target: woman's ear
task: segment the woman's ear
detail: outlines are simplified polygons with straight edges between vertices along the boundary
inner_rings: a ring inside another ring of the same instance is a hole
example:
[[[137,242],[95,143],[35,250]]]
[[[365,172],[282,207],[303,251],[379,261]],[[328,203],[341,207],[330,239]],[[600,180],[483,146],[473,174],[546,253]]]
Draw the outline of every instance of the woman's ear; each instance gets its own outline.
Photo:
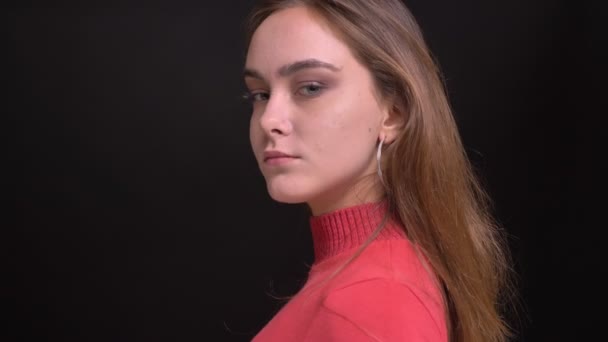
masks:
[[[405,115],[397,107],[393,105],[394,106],[387,106],[385,111],[383,113],[380,132],[380,136],[383,136],[385,144],[389,144],[393,142],[396,138],[401,130],[404,126],[405,122]]]

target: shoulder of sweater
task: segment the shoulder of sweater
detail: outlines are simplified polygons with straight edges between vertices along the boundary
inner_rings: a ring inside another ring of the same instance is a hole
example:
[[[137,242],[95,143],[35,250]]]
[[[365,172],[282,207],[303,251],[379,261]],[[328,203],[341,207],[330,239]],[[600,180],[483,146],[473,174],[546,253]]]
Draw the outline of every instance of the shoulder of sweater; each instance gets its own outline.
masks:
[[[342,300],[354,299],[358,301],[359,295],[363,295],[366,300],[376,299],[382,302],[389,296],[393,299],[387,304],[396,305],[400,305],[399,299],[403,298],[409,301],[413,301],[436,308],[442,306],[442,300],[440,292],[433,288],[429,289],[424,282],[409,281],[383,276],[352,280],[349,282],[342,282],[337,286],[333,286],[324,294],[324,303],[338,303]]]
[[[322,303],[322,308],[330,313],[350,322],[365,331],[376,332],[380,334],[411,336],[443,336],[445,331],[445,324],[443,307],[437,300],[420,289],[394,279],[384,278],[376,278],[359,281],[340,288],[334,289],[326,295]]]
[[[380,278],[392,279],[410,286],[427,288],[434,285],[432,282],[433,276],[429,266],[422,255],[418,253],[409,241],[405,239],[391,239],[389,240],[378,240],[373,242],[358,256],[353,260],[352,264],[347,267],[341,280],[337,281],[340,287],[359,281]],[[335,269],[347,261],[356,252],[356,248],[338,256],[315,270],[323,270],[326,272]]]
[[[338,294],[342,296],[359,292],[369,291],[366,296],[382,295],[383,292],[390,291],[395,295],[414,296],[420,299],[422,303],[428,303],[434,307],[441,306],[443,301],[440,289],[431,270],[424,257],[415,251],[411,243],[397,240],[387,240],[376,242],[368,247],[369,251],[359,256],[360,260],[356,260],[347,269],[343,270],[344,274],[333,282],[325,296],[329,296]]]

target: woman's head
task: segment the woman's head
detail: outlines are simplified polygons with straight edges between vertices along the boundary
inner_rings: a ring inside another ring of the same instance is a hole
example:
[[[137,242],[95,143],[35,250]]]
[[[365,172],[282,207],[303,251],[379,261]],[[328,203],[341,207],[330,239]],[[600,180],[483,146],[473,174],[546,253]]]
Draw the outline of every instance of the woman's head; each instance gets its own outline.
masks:
[[[367,65],[361,63],[336,29],[314,10],[303,6],[296,6],[274,12],[260,23],[251,38],[245,68],[245,79],[253,105],[250,130],[251,143],[260,168],[266,179],[268,191],[275,200],[292,203],[307,202],[315,214],[367,201],[376,200],[382,195],[376,173],[375,147],[382,137],[388,145],[397,135],[401,118],[377,89],[375,80]],[[274,152],[284,153],[296,158],[272,158]]]
[[[498,230],[488,213],[487,198],[470,167],[455,124],[439,72],[414,18],[399,0],[266,0],[259,3],[250,16],[247,59],[245,67],[246,82],[254,101],[250,132],[252,146],[272,197],[283,202],[307,202],[315,213],[377,199],[386,194],[391,212],[402,222],[408,236],[426,255],[443,286],[453,341],[501,341],[507,329],[498,312],[498,300],[508,279],[508,255]],[[376,175],[375,149],[381,139],[385,142],[381,164],[384,188]],[[291,155],[296,158],[273,158],[272,150]]]

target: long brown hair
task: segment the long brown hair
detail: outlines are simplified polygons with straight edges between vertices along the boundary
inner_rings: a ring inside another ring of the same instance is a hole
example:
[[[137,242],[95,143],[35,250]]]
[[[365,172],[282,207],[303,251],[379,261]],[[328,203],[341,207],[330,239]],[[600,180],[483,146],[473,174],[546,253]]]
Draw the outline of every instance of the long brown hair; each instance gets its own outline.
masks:
[[[409,10],[398,0],[267,0],[259,2],[250,15],[247,28],[248,42],[256,29],[267,17],[279,10],[296,6],[305,6],[321,16],[340,35],[357,59],[372,72],[378,92],[404,117],[405,123],[398,137],[383,152],[382,168],[390,214],[401,221],[410,240],[424,253],[441,282],[450,340],[454,342],[505,341],[511,332],[502,314],[503,304],[514,292],[511,280],[510,258],[503,234],[490,215],[489,199],[473,172],[460,138],[448,101],[441,74],[424,40],[421,30]],[[373,235],[348,262],[358,255],[382,229],[382,224]]]

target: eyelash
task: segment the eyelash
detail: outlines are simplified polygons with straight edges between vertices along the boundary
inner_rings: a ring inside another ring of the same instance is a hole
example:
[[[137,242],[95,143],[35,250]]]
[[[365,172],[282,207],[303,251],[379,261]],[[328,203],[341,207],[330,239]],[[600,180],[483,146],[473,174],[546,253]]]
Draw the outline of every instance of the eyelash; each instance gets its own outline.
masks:
[[[256,99],[256,96],[261,95],[267,95],[267,93],[261,92],[256,92],[246,91],[242,96],[244,100],[254,103],[253,102],[263,101],[261,100]]]
[[[270,94],[266,92],[255,92],[247,91],[243,94],[243,98],[248,101],[254,103],[252,102],[267,101],[270,96]],[[300,87],[296,93],[300,93],[300,90],[309,88],[314,87],[316,90],[314,94],[306,95],[301,95],[307,97],[315,97],[319,95],[326,87],[318,82],[311,82]],[[258,99],[255,97],[259,95],[266,95],[267,99]]]

